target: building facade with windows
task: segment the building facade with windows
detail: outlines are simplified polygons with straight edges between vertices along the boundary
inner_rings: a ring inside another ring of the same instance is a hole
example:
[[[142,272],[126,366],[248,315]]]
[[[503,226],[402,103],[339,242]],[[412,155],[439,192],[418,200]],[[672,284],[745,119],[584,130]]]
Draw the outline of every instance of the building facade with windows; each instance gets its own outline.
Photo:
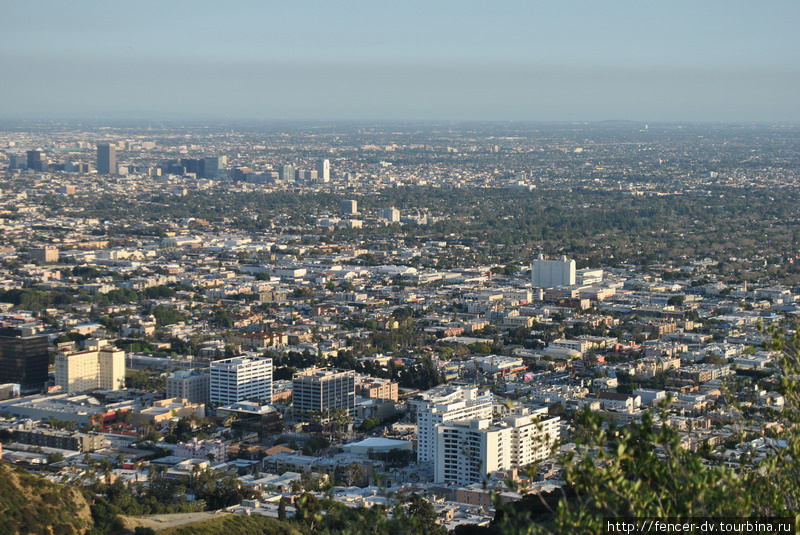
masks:
[[[356,403],[355,380],[355,372],[351,370],[338,370],[330,368],[312,368],[295,373],[293,379],[293,414],[297,420],[308,420],[313,414],[317,413],[323,416],[337,410],[347,411],[350,416],[354,416]]]
[[[247,400],[261,400],[267,403],[271,403],[272,395],[272,359],[264,357],[246,357],[240,356],[210,362],[210,403],[226,405]]]
[[[56,355],[55,362],[55,379],[56,385],[61,387],[62,391],[71,394],[96,390],[119,390],[125,388],[125,354],[123,350],[111,347],[95,348],[83,351],[73,352],[63,352]]]
[[[565,256],[559,259],[551,260],[546,259],[541,254],[533,262],[531,266],[531,282],[533,286],[541,288],[553,288],[565,286],[571,286],[576,284],[576,261],[570,260]]]
[[[531,413],[527,408],[521,408],[494,424],[490,419],[477,419],[447,422],[436,425],[434,472],[436,483],[463,485],[483,482],[494,472],[524,466],[547,459],[559,435],[559,417],[548,417],[546,408]]]
[[[417,435],[417,462],[432,462],[435,458],[436,425],[446,422],[476,419],[490,419],[492,415],[492,409],[493,397],[490,391],[471,387],[461,387],[446,385],[441,385],[425,392],[409,402],[416,416],[418,430]]]
[[[210,399],[210,374],[195,370],[179,370],[166,378],[166,398],[169,399],[173,398],[186,399],[194,403],[208,403]]]
[[[0,320],[0,384],[19,384],[21,393],[24,394],[41,392],[48,380],[48,367],[49,363],[48,348],[48,337],[37,333],[37,324]]]

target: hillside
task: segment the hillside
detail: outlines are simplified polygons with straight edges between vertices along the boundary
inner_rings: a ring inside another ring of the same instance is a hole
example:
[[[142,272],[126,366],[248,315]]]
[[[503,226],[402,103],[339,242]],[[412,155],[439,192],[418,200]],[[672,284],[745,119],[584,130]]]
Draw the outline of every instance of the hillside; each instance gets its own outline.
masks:
[[[0,524],[0,535],[78,535],[93,527],[93,522],[89,506],[83,495],[77,489],[52,483],[38,475],[23,471],[4,463],[0,463]]]
[[[252,516],[225,514],[217,518],[162,530],[158,530],[158,535],[301,535],[300,531],[290,524],[275,519],[257,515]]]

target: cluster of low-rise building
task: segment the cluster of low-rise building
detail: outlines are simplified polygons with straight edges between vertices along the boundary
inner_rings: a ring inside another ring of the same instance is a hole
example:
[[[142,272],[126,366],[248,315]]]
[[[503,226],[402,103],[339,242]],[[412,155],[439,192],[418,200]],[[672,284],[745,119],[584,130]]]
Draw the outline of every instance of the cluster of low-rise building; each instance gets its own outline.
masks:
[[[439,257],[457,257],[470,249],[459,236],[365,239],[353,231],[370,226],[435,224],[437,214],[388,206],[376,211],[359,210],[358,196],[367,189],[429,183],[460,188],[474,170],[473,187],[535,188],[530,173],[509,169],[489,171],[479,161],[449,175],[437,164],[405,167],[355,161],[347,147],[321,151],[328,141],[305,141],[292,162],[237,134],[235,157],[226,141],[184,146],[180,135],[157,139],[78,140],[69,151],[8,150],[7,176],[31,188],[0,190],[0,430],[4,430],[3,460],[38,469],[46,465],[55,477],[86,483],[92,460],[105,459],[115,465],[107,477],[146,486],[157,466],[165,478],[188,479],[202,469],[230,473],[262,496],[232,507],[231,511],[277,516],[281,500],[290,502],[310,477],[331,484],[333,499],[350,506],[390,505],[394,492],[423,492],[430,496],[445,525],[486,522],[491,516],[493,494],[506,502],[562,484],[558,453],[571,447],[574,411],[592,410],[621,425],[641,420],[648,411],[661,411],[688,449],[709,448],[708,462],[732,464],[770,454],[765,430],[777,427],[784,400],[778,392],[776,355],[768,346],[769,325],[786,325],[800,314],[799,289],[768,279],[734,285],[717,276],[713,259],[665,259],[664,265],[583,267],[567,256],[537,256],[511,270],[474,263],[437,268]],[[68,214],[48,213],[46,195],[131,197],[131,191],[185,196],[187,190],[223,195],[231,191],[328,190],[353,196],[290,227],[285,213],[268,229],[237,228],[195,217],[168,215],[156,224],[120,215],[120,221],[103,221],[80,203]],[[534,150],[517,140],[482,146],[461,138],[447,146],[447,153],[518,158]],[[540,150],[577,158],[586,152],[604,153],[612,165],[589,172],[593,180],[606,180],[623,167],[613,146],[565,147],[553,140]],[[384,144],[360,144],[358,151],[409,157],[443,149],[434,143],[396,143],[388,133]],[[105,177],[88,171],[99,154]],[[347,228],[341,240],[318,234]],[[69,142],[57,136],[52,147],[64,148]],[[514,493],[503,486],[510,478],[517,484]],[[733,377],[746,387],[733,390]]]

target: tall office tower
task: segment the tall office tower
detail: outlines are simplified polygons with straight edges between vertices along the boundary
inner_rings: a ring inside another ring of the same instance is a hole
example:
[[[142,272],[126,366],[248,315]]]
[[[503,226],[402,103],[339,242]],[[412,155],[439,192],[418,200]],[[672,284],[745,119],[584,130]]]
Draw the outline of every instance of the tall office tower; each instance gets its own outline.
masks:
[[[46,162],[44,157],[44,153],[40,150],[30,150],[26,152],[27,158],[27,168],[32,170],[39,171],[44,171],[46,168]]]
[[[381,210],[379,216],[380,218],[385,220],[391,223],[399,222],[401,215],[399,210],[394,207],[389,207]]]
[[[435,460],[436,430],[436,425],[446,422],[474,419],[491,419],[493,397],[490,391],[482,391],[474,387],[465,387],[445,385],[441,385],[425,392],[409,402],[412,409],[416,414],[418,430],[417,437],[417,462],[429,462]]]
[[[186,173],[191,173],[200,176],[200,167],[202,160],[194,158],[180,158],[180,165],[184,168]]]
[[[182,399],[186,399],[194,403],[208,403],[210,399],[210,374],[201,372],[196,370],[180,370],[175,372],[166,378],[166,395],[167,399],[177,398]]]
[[[22,394],[38,393],[43,389],[48,379],[48,341],[47,336],[37,334],[37,326],[34,322],[22,323],[15,321],[7,321],[0,318],[0,384],[11,383],[19,384]]]
[[[494,472],[523,466],[549,458],[552,447],[559,436],[559,417],[548,417],[547,409],[543,408],[532,413],[526,408],[520,408],[513,411],[511,415],[494,424],[488,419],[474,419],[441,423],[436,426],[434,470],[435,483],[453,483],[460,486],[483,482]]]
[[[320,181],[326,183],[330,181],[330,163],[328,159],[317,160],[316,167],[319,182]]]
[[[98,144],[97,147],[97,165],[96,165],[98,173],[104,175],[117,174],[116,149],[112,144]]]
[[[293,379],[293,412],[296,419],[301,420],[308,420],[314,412],[324,415],[336,410],[345,410],[353,417],[355,410],[355,372],[351,370],[339,370],[328,368],[312,368],[295,373]]]
[[[272,359],[263,357],[248,357],[240,356],[214,361],[210,364],[210,402],[225,405],[247,400],[260,400],[266,403],[271,403],[272,397],[272,378],[273,372]]]
[[[100,389],[105,390],[119,390],[125,388],[125,352],[119,348],[95,346],[89,349],[77,352],[63,352],[56,355],[55,364],[55,371],[56,385],[61,387],[63,392],[71,394]]]
[[[541,253],[531,266],[531,281],[534,286],[542,288],[551,288],[575,285],[576,281],[576,264],[574,260],[568,260],[566,256],[562,256],[562,258],[557,260],[546,260]]]
[[[9,165],[8,169],[23,169],[27,168],[27,155],[23,155],[18,153],[8,153],[9,161]]]
[[[358,204],[356,200],[342,200],[340,206],[340,211],[342,215],[354,215],[358,214]]]
[[[199,176],[205,178],[217,178],[221,169],[219,157],[204,157],[200,163],[200,169]]]
[[[295,182],[295,168],[291,165],[285,164],[280,166],[280,179],[284,182]]]

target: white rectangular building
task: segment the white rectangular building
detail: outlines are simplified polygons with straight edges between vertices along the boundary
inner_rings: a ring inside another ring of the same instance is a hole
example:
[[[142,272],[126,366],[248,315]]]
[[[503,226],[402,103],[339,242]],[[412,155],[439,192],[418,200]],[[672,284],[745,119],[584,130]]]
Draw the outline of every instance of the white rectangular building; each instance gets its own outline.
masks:
[[[442,385],[421,393],[417,399],[410,400],[410,404],[416,415],[418,429],[417,438],[417,462],[434,462],[435,454],[436,425],[445,422],[474,419],[484,419],[491,418],[493,398],[492,394],[489,390],[483,391],[474,387],[459,387],[447,385]]]
[[[322,159],[317,161],[316,165],[317,177],[318,182],[327,183],[330,181],[330,163],[328,159]]]
[[[386,220],[388,222],[392,223],[399,222],[401,218],[400,212],[397,208],[393,207],[388,207],[381,210],[379,214],[380,219]]]
[[[175,446],[173,454],[177,457],[185,459],[208,459],[209,461],[220,462],[227,460],[227,446],[222,440],[214,439],[199,440],[193,437],[189,442],[180,442]]]
[[[547,260],[541,254],[534,261],[531,266],[531,281],[532,285],[540,288],[554,288],[564,286],[571,286],[576,284],[576,264],[574,260],[568,260],[566,256],[556,260]]]
[[[519,408],[507,417],[493,424],[490,419],[476,419],[441,423],[436,426],[436,436],[434,470],[436,483],[458,484],[462,486],[485,481],[494,472],[524,466],[547,459],[559,435],[559,417],[548,417],[546,408],[530,413],[527,408]]]
[[[264,357],[246,357],[242,356],[213,361],[210,366],[210,403],[225,405],[247,400],[260,400],[266,403],[271,403],[272,397],[272,359]]]

